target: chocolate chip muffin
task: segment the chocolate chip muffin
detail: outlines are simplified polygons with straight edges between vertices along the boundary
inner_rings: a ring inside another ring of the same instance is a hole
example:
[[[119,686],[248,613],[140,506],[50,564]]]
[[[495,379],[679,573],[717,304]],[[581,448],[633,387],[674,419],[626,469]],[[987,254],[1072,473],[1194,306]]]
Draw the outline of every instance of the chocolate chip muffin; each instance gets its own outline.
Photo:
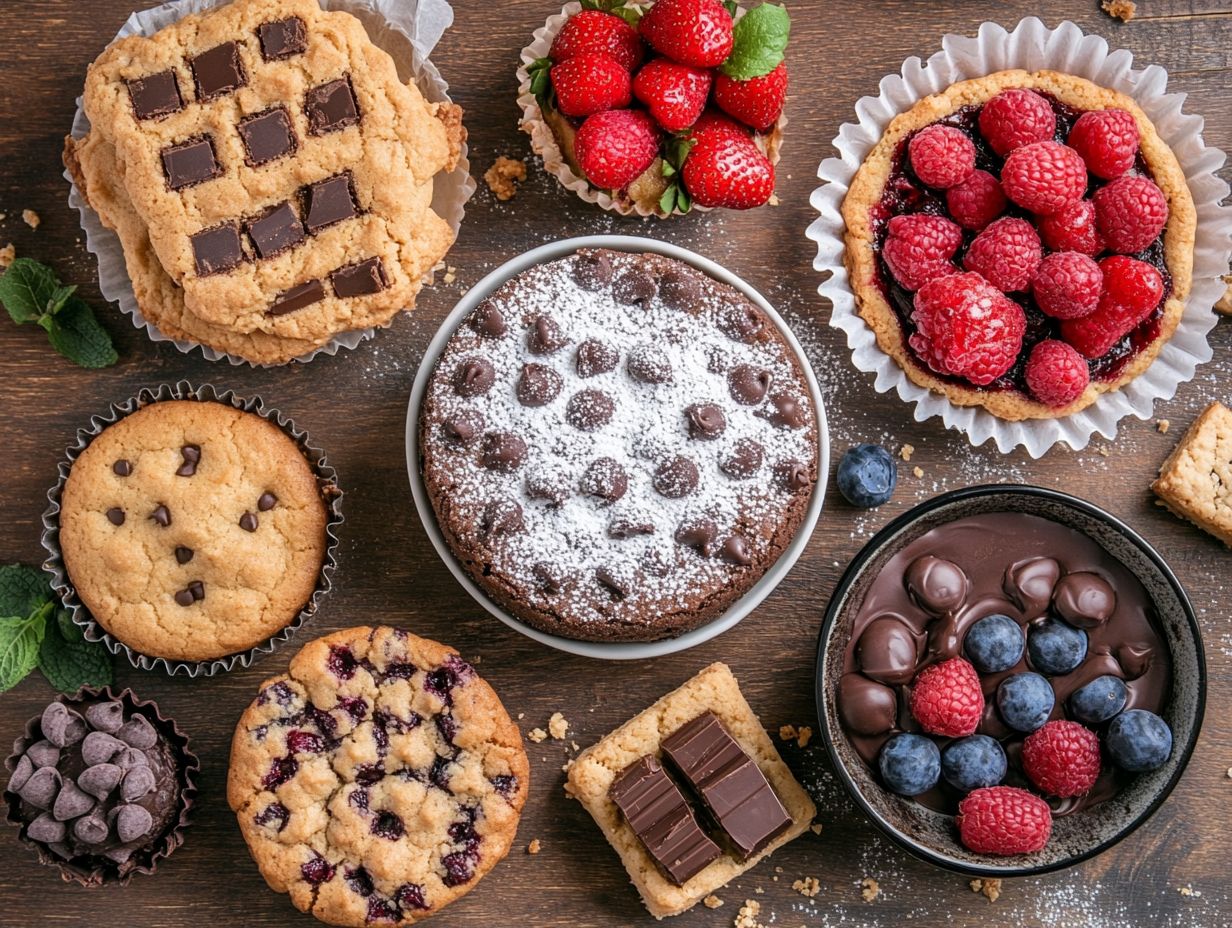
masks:
[[[272,890],[288,893],[297,908],[333,925],[409,924],[427,917],[466,893],[506,855],[512,843],[529,786],[529,767],[519,732],[490,686],[450,648],[393,628],[356,627],[312,641],[293,658],[288,674],[267,681],[235,728],[227,794],[251,853]]]
[[[778,558],[801,526],[818,472],[818,422],[800,362],[766,314],[739,292],[681,262],[658,255],[584,250],[572,256],[528,269],[482,301],[453,335],[438,361],[424,399],[419,426],[422,474],[441,530],[460,563],[497,604],[538,629],[569,638],[598,641],[648,641],[676,636],[719,615],[753,586]]]
[[[259,644],[290,624],[308,603],[318,583],[327,550],[327,509],[313,468],[292,438],[270,420],[217,401],[170,400],[148,404],[104,429],[74,461],[63,489],[59,539],[67,574],[82,603],[105,631],[138,653],[168,660],[201,661],[241,652]]]

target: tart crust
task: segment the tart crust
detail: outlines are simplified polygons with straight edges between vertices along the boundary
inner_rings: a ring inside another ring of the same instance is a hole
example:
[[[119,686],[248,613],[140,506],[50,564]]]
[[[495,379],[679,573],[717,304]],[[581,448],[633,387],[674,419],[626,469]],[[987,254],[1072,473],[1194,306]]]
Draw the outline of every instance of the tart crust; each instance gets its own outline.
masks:
[[[1196,222],[1196,209],[1182,169],[1169,145],[1160,137],[1148,116],[1131,97],[1075,76],[1053,71],[1008,70],[956,83],[941,92],[924,98],[893,119],[858,171],[841,208],[846,227],[844,260],[861,316],[874,331],[879,347],[896,361],[912,382],[946,396],[956,406],[981,406],[999,418],[1011,421],[1065,417],[1088,407],[1104,393],[1121,388],[1146,370],[1176,330],[1191,288]],[[1018,390],[985,391],[943,379],[924,367],[910,351],[902,324],[877,283],[876,231],[871,212],[880,202],[900,143],[912,133],[965,107],[984,103],[1003,90],[1012,88],[1036,89],[1048,93],[1067,106],[1082,110],[1125,109],[1139,124],[1141,154],[1169,204],[1169,217],[1164,232],[1164,261],[1172,280],[1172,290],[1164,305],[1158,337],[1131,359],[1116,378],[1091,383],[1081,396],[1070,405],[1058,409],[1039,403]]]

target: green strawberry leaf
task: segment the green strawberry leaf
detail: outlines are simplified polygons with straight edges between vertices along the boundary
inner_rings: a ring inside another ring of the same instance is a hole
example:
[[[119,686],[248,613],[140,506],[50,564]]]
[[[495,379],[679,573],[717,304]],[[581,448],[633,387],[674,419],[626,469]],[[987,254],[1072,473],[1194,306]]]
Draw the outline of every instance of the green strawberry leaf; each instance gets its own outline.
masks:
[[[783,61],[790,31],[790,18],[785,8],[768,3],[764,3],[747,13],[735,23],[733,51],[719,69],[726,75],[736,80],[747,80],[770,73]]]
[[[582,0],[581,6],[583,10],[595,10],[609,13],[619,16],[631,25],[636,27],[643,14],[641,8],[626,6],[626,0]]]
[[[53,596],[47,576],[40,569],[20,564],[0,565],[0,616],[28,616],[52,600]]]
[[[37,665],[40,647],[46,631],[46,620],[53,607],[52,602],[48,602],[27,617],[14,616],[0,618],[0,693],[9,690],[22,681]]]
[[[67,610],[62,609],[57,612],[56,621],[47,623],[47,630],[38,652],[38,667],[50,684],[58,691],[69,694],[75,693],[84,686],[97,687],[112,685],[114,678],[111,655],[102,644],[86,640],[80,627],[73,623]]]
[[[87,368],[102,368],[116,363],[118,355],[107,332],[98,322],[90,306],[78,298],[70,296],[56,315],[47,317],[51,323],[47,328],[50,343],[59,353],[80,366]]]
[[[723,5],[729,14],[734,18],[739,8],[738,5],[737,0],[724,0]]]
[[[32,259],[23,257],[16,259],[0,279],[0,300],[15,323],[22,324],[36,321],[46,313],[60,286],[55,274],[50,268]]]
[[[554,92],[550,78],[550,74],[553,63],[549,57],[541,57],[534,62],[527,68],[530,76],[530,88],[539,104],[541,109],[546,110],[554,105]]]
[[[670,215],[675,211],[680,187],[675,184],[671,184],[664,192],[659,202],[660,209],[665,213]]]

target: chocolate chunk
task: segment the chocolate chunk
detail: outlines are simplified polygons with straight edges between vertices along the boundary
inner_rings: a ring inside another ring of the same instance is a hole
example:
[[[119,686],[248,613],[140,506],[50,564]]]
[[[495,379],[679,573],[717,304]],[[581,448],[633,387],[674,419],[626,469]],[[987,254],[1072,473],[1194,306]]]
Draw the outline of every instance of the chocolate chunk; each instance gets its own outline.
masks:
[[[355,217],[359,212],[353,189],[353,178],[349,171],[325,179],[309,185],[304,189],[304,225],[310,234],[314,234],[332,225]]]
[[[169,189],[174,191],[196,185],[218,176],[222,173],[222,169],[216,158],[212,141],[208,136],[202,136],[162,149],[161,160]]]
[[[539,315],[534,320],[528,333],[527,340],[528,349],[534,354],[543,355],[554,353],[566,345],[567,341],[557,323],[550,315]]]
[[[610,258],[606,253],[598,252],[577,254],[572,265],[572,276],[576,284],[584,290],[595,292],[605,287],[611,282],[613,275],[613,270]]]
[[[1053,605],[1057,613],[1070,624],[1080,628],[1094,628],[1106,623],[1116,609],[1117,597],[1112,587],[1103,577],[1091,572],[1076,572],[1065,575],[1057,585],[1053,598]]]
[[[128,843],[135,841],[149,833],[153,825],[153,819],[151,813],[145,808],[139,805],[127,804],[119,807],[116,819],[116,827],[117,835],[121,842]]]
[[[687,521],[681,524],[675,532],[674,539],[677,543],[695,550],[704,557],[711,557],[715,552],[715,544],[718,533],[717,526],[713,520],[706,518],[700,518]]]
[[[251,168],[268,163],[295,152],[299,146],[286,108],[281,105],[241,119],[237,128],[245,150],[245,161]]]
[[[760,309],[747,301],[735,304],[728,303],[718,312],[718,326],[722,332],[735,341],[750,344],[759,341],[768,324],[766,317]]]
[[[195,552],[191,548],[184,546],[177,546],[175,550],[175,555],[177,563],[181,565],[185,564],[191,561]]]
[[[259,512],[265,512],[271,510],[276,504],[278,500],[276,495],[269,491],[262,493],[258,500],[257,505]]]
[[[68,708],[59,702],[53,702],[46,707],[40,719],[40,728],[45,739],[58,748],[62,748],[80,741],[86,735],[87,727],[81,716],[74,710]]]
[[[742,363],[733,368],[728,375],[728,385],[731,396],[740,404],[754,406],[760,404],[765,397],[770,385],[771,375],[766,370]]]
[[[563,586],[557,571],[552,565],[540,562],[535,564],[532,569],[532,573],[536,580],[544,591],[551,594],[559,593]]]
[[[58,770],[53,767],[42,767],[34,772],[18,792],[23,800],[38,809],[51,810],[62,784],[62,778]]]
[[[770,396],[768,407],[758,411],[757,414],[778,428],[795,429],[803,428],[808,420],[808,413],[806,408],[799,397],[781,392],[776,392]]]
[[[126,477],[130,475],[132,471],[131,463],[125,459],[119,459],[112,464],[113,473],[121,477]]]
[[[84,711],[84,716],[87,721],[94,729],[113,734],[120,729],[123,723],[123,704],[117,700],[113,700],[90,705]]]
[[[102,856],[107,858],[118,864],[122,864],[128,861],[134,852],[134,849],[123,847],[107,848],[102,851]]]
[[[839,684],[838,708],[844,724],[849,728],[859,734],[874,736],[889,732],[897,723],[898,708],[896,692],[889,687],[871,680],[856,672],[843,674]]]
[[[64,781],[55,801],[52,811],[55,818],[60,821],[68,821],[87,814],[94,809],[96,803],[95,798],[84,792],[73,780],[69,779]]]
[[[25,756],[38,768],[57,765],[60,755],[60,748],[48,740],[44,739],[31,745],[27,750]]]
[[[796,493],[808,488],[813,484],[810,469],[803,463],[795,459],[786,459],[775,466],[775,475],[778,485],[789,493]]]
[[[384,290],[387,285],[387,279],[380,258],[374,257],[358,263],[341,267],[330,273],[330,280],[336,295],[340,298],[348,298],[373,294]]]
[[[50,844],[62,842],[65,838],[67,833],[67,827],[64,822],[56,819],[52,814],[44,812],[37,817],[27,826],[26,835],[30,840]]]
[[[718,438],[726,429],[726,418],[721,408],[714,404],[692,404],[685,409],[689,437],[696,440],[712,440]]]
[[[908,567],[904,578],[908,591],[917,604],[927,611],[938,616],[956,610],[964,602],[969,586],[968,579],[960,567],[948,560],[925,554],[913,561]]]
[[[631,584],[606,567],[600,567],[595,570],[595,579],[602,586],[607,589],[614,599],[619,600],[625,599],[631,590]]]
[[[566,500],[570,494],[570,485],[562,473],[539,469],[527,475],[525,482],[525,490],[529,498],[544,501],[554,506],[558,506]]]
[[[507,325],[502,313],[494,301],[489,298],[484,300],[478,305],[469,318],[470,325],[481,336],[490,339],[498,339],[503,337],[508,331]]]
[[[618,519],[609,524],[608,535],[613,538],[623,539],[654,534],[655,526],[648,522],[638,522],[622,519]]]
[[[324,284],[318,279],[311,279],[278,294],[274,301],[266,311],[268,316],[281,316],[303,309],[320,301],[325,297]]]
[[[81,842],[88,845],[98,845],[106,841],[109,834],[109,829],[106,821],[101,814],[97,813],[80,818],[73,824],[73,835]]]
[[[1007,568],[1002,585],[1004,591],[1030,619],[1043,613],[1051,603],[1054,589],[1061,575],[1061,567],[1055,559],[1044,557],[1036,557],[1016,562]]]
[[[182,462],[176,472],[177,476],[186,477],[194,476],[201,457],[200,446],[193,444],[188,444],[181,447]]]
[[[630,376],[636,381],[647,384],[657,384],[670,383],[672,379],[672,368],[670,359],[665,351],[657,346],[648,344],[640,344],[631,349],[626,364],[626,368]]]
[[[575,428],[585,432],[593,431],[607,424],[614,414],[615,405],[610,396],[600,390],[582,390],[572,396],[566,406],[566,421]]]
[[[250,511],[246,511],[241,516],[238,523],[242,530],[250,533],[255,532],[259,526],[259,522],[257,516]]]
[[[134,715],[121,727],[116,737],[132,748],[146,749],[154,746],[157,741],[157,732],[151,722],[144,715]]]
[[[197,275],[203,277],[232,270],[244,261],[244,255],[238,223],[224,223],[224,224],[200,231],[190,237]]]
[[[34,763],[27,754],[23,754],[17,761],[5,787],[6,790],[14,793],[18,792],[34,772],[36,768]]]
[[[188,589],[195,601],[201,601],[204,597],[204,584],[200,581],[194,581],[189,584]]]
[[[175,603],[183,607],[187,607],[192,605],[195,601],[190,590],[186,589],[181,589],[174,594]]]
[[[238,46],[236,42],[226,42],[190,59],[190,65],[194,78],[198,99],[204,101],[229,93],[245,85],[246,77]]]
[[[284,202],[271,208],[259,216],[246,222],[245,229],[253,244],[256,253],[259,258],[266,259],[273,257],[301,243],[305,237],[304,229],[289,202]]]
[[[125,748],[126,744],[117,737],[101,731],[96,731],[88,733],[82,743],[81,758],[87,767],[109,762],[115,754]]]
[[[762,445],[753,439],[741,438],[734,443],[729,454],[720,461],[720,469],[729,476],[738,479],[747,479],[753,476],[761,469],[764,458],[764,449]]]
[[[111,507],[105,513],[108,520],[115,526],[120,526],[124,524],[126,516],[123,510],[118,507]]]
[[[176,75],[172,69],[128,82],[127,87],[136,118],[140,120],[159,118],[180,110],[183,106]]]
[[[654,277],[643,268],[635,267],[626,271],[617,278],[613,286],[613,295],[617,301],[623,304],[637,306],[646,306],[653,301],[658,289]]]
[[[495,383],[495,370],[490,360],[481,356],[473,356],[465,359],[456,368],[453,380],[455,392],[460,396],[471,398],[486,394]]]
[[[689,458],[678,455],[666,461],[655,470],[653,477],[653,486],[658,493],[667,498],[676,499],[689,495],[696,489],[700,475],[696,464]]]
[[[611,457],[602,457],[591,462],[584,471],[578,486],[583,494],[596,497],[607,503],[615,502],[624,496],[628,489],[628,477],[623,467]]]
[[[148,766],[135,766],[124,772],[120,790],[121,798],[126,802],[134,802],[144,797],[154,790],[156,785],[156,779],[154,774]]]
[[[612,371],[616,368],[619,361],[619,352],[602,342],[595,340],[586,340],[579,345],[576,357],[576,370],[580,377],[587,378]]]
[[[726,539],[720,549],[719,554],[722,559],[737,566],[749,566],[752,562],[752,557],[746,539],[738,534],[733,534]]]
[[[696,305],[701,298],[701,284],[696,273],[683,268],[673,267],[665,272],[659,283],[659,296],[663,303],[674,309],[687,309]]]
[[[674,885],[681,886],[721,855],[720,848],[705,834],[679,788],[652,755],[647,755],[625,768],[610,785],[608,794],[657,866]]]
[[[526,530],[522,507],[516,502],[509,500],[498,500],[489,503],[485,508],[481,520],[480,528],[484,536],[490,538],[496,538],[516,534]]]
[[[151,513],[150,518],[162,527],[166,527],[171,524],[172,518],[169,510],[166,505],[161,504]]]
[[[917,671],[921,644],[906,624],[891,616],[884,616],[876,619],[867,626],[858,639],[855,655],[859,667],[865,676],[888,685],[904,685],[911,682]]]
[[[337,131],[356,124],[360,121],[359,111],[349,77],[344,77],[310,89],[306,94],[304,106],[308,120],[310,134],[317,135]]]
[[[562,378],[555,370],[548,366],[534,363],[523,364],[516,387],[516,395],[521,404],[528,407],[540,407],[549,404],[560,392],[562,385]]]
[[[101,763],[85,768],[78,777],[78,786],[84,791],[98,800],[104,800],[119,784],[125,773],[116,765],[111,763]]]
[[[307,31],[305,22],[296,16],[282,20],[259,24],[257,31],[263,58],[268,61],[284,59],[305,51],[307,47]]]
[[[746,860],[763,849],[792,825],[792,820],[760,768],[732,737],[717,716],[707,711],[664,739],[661,746],[665,756],[701,797],[707,809],[722,829],[733,849],[741,859]]]
[[[480,460],[485,468],[505,473],[516,471],[524,462],[527,452],[527,445],[519,436],[507,432],[493,432],[484,436]]]
[[[443,421],[441,425],[441,430],[445,439],[449,444],[459,447],[466,447],[475,443],[483,432],[485,421],[481,413],[474,410],[462,410],[457,414]]]

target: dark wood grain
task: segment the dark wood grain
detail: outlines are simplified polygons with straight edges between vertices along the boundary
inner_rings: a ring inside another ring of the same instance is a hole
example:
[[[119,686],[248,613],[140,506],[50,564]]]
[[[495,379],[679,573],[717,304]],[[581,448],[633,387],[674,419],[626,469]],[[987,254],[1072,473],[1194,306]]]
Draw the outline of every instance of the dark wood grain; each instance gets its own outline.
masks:
[[[1011,25],[1024,15],[1040,14],[1050,25],[1066,18],[1168,69],[1189,110],[1205,116],[1207,141],[1224,146],[1232,135],[1232,18],[1227,0],[1144,0],[1140,20],[1123,26],[1102,15],[1095,0],[883,0],[795,0],[790,128],[778,191],[782,205],[743,215],[696,215],[662,224],[622,220],[581,203],[534,167],[519,197],[502,205],[480,189],[450,259],[458,280],[424,293],[418,310],[359,349],[301,367],[262,371],[205,362],[149,340],[98,298],[93,258],[84,250],[58,157],[86,66],[123,23],[134,0],[43,0],[5,4],[0,76],[0,241],[52,264],[98,305],[122,355],[118,366],[98,373],[76,369],[51,352],[40,330],[0,322],[0,499],[0,561],[39,562],[39,519],[63,449],[90,414],[146,385],[189,377],[260,395],[295,418],[331,454],[348,494],[335,592],[302,638],[357,623],[389,622],[453,644],[474,660],[528,730],[561,710],[571,722],[570,739],[584,747],[712,660],[729,661],[766,726],[815,724],[812,697],[813,650],[822,610],[842,568],[874,530],[915,503],[944,489],[988,481],[1029,482],[1076,492],[1127,520],[1170,557],[1200,612],[1207,639],[1211,689],[1202,741],[1179,789],[1148,825],[1106,855],[1061,875],[1008,883],[995,907],[970,891],[965,880],[912,860],[878,837],[833,781],[820,742],[784,753],[819,799],[822,836],[806,836],[722,893],[721,910],[695,909],[677,925],[729,925],[744,898],[757,898],[776,925],[918,925],[1113,926],[1145,924],[1190,928],[1232,924],[1226,864],[1232,855],[1232,626],[1227,615],[1230,555],[1218,543],[1155,508],[1146,485],[1180,431],[1209,400],[1230,397],[1232,327],[1222,323],[1211,336],[1216,358],[1156,412],[1174,425],[1166,437],[1151,422],[1125,421],[1120,439],[1080,453],[1053,452],[1040,462],[977,448],[933,422],[918,425],[898,399],[876,394],[868,377],[856,373],[816,291],[812,244],[803,237],[817,165],[854,103],[907,56],[932,54],[945,32],[971,33],[987,18]],[[853,511],[833,493],[805,556],[766,603],[737,629],[691,652],[650,662],[607,665],[544,650],[492,620],[464,593],[436,557],[415,515],[407,483],[402,440],[406,401],[418,361],[437,324],[465,289],[502,261],[532,246],[569,235],[612,231],[650,235],[694,248],[748,278],[788,315],[824,382],[835,451],[857,441],[910,442],[917,449],[894,501],[873,514]],[[62,886],[7,834],[0,843],[0,926],[284,926],[313,924],[263,885],[226,807],[223,789],[231,727],[262,679],[283,670],[294,648],[289,646],[250,669],[201,682],[120,668],[118,681],[159,702],[192,734],[205,768],[199,816],[186,845],[152,877],[98,893]],[[506,863],[438,921],[442,925],[610,926],[651,923],[589,817],[560,791],[569,741],[530,746],[535,780],[516,846]],[[555,6],[553,0],[456,0],[456,23],[433,56],[466,113],[477,176],[500,154],[528,156],[515,102],[516,54]],[[0,739],[12,737],[50,694],[36,674],[0,700]],[[821,894],[807,901],[789,886],[804,875],[821,880]],[[876,877],[883,892],[873,904],[861,901],[859,880]],[[41,214],[37,232],[19,221],[23,207]],[[523,851],[534,837],[543,843],[537,857]]]

